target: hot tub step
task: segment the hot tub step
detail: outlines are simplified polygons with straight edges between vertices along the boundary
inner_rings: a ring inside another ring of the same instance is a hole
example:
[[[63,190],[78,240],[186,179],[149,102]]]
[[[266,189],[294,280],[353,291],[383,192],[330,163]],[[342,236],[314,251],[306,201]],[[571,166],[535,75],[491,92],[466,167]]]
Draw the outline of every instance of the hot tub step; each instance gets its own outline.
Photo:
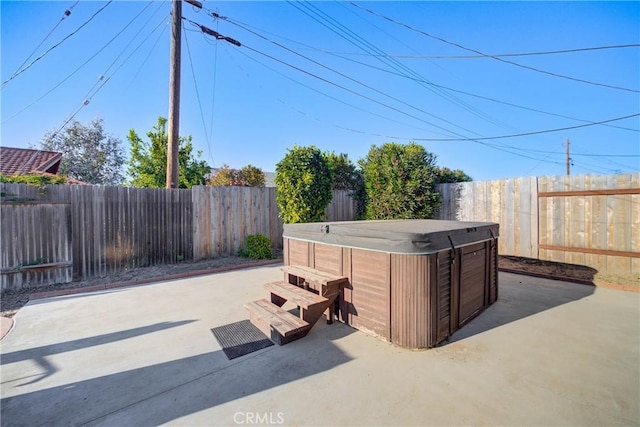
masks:
[[[274,295],[292,303],[302,308],[307,309],[313,308],[327,303],[328,299],[324,297],[311,292],[300,287],[283,281],[278,281],[263,285],[265,289],[271,292],[272,295],[272,302],[277,305],[283,305],[273,300]]]
[[[297,317],[265,299],[262,299],[243,305],[249,312],[251,322],[273,341],[280,345],[282,345],[305,336],[311,328],[311,325],[303,319]]]
[[[308,267],[292,265],[282,267],[286,277],[285,278],[288,282],[292,275],[305,282],[320,293],[321,295],[325,296],[339,291],[339,287],[347,283],[348,282],[348,278],[324,272]]]

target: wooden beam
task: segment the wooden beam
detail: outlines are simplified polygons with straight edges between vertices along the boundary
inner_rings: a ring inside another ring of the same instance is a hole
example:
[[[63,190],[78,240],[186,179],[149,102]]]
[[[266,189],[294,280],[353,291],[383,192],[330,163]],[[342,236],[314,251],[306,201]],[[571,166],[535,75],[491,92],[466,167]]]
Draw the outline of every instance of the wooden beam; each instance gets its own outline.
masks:
[[[596,196],[619,195],[627,195],[640,194],[640,188],[631,188],[627,189],[620,189],[598,190],[586,190],[564,191],[538,192],[538,198],[543,197],[560,197],[583,196]]]
[[[625,257],[636,258],[640,258],[640,252],[620,251],[600,249],[590,248],[583,248],[573,247],[559,246],[540,244],[539,249],[558,251],[571,252],[591,254],[600,255],[612,256]]]

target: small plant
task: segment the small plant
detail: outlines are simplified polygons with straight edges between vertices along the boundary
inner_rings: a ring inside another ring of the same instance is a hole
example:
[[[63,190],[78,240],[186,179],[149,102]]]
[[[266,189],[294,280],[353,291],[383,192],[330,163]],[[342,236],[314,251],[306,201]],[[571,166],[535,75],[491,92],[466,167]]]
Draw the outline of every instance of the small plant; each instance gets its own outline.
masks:
[[[239,256],[255,259],[272,259],[273,255],[270,240],[267,236],[260,234],[246,236],[244,246],[239,252]]]

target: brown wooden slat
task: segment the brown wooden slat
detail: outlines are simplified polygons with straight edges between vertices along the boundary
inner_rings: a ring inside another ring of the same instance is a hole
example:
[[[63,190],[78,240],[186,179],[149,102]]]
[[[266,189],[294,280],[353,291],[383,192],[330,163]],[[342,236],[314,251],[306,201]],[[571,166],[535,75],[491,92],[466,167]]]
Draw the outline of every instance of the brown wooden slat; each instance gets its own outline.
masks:
[[[540,249],[557,251],[570,252],[576,252],[590,254],[603,255],[619,257],[640,258],[640,252],[620,251],[610,250],[604,249],[586,248],[568,247],[564,246],[546,245],[540,245]]]
[[[264,288],[268,291],[285,299],[296,305],[304,308],[308,308],[314,305],[326,303],[327,298],[311,292],[302,288],[283,281],[278,281],[265,284]]]
[[[275,305],[265,299],[261,299],[253,302],[247,303],[244,306],[247,310],[254,313],[259,317],[263,319],[267,322],[284,337],[297,333],[301,329],[309,327],[309,323]]]
[[[538,195],[539,198],[550,197],[566,197],[591,196],[624,195],[629,195],[640,194],[640,188],[620,188],[616,189],[588,190],[560,191],[555,191],[539,192]]]

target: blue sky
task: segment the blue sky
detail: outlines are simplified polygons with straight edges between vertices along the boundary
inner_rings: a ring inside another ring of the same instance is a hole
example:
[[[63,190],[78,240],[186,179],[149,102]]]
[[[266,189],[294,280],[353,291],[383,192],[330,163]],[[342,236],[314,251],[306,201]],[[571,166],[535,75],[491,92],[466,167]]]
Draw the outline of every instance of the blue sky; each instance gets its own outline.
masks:
[[[295,143],[348,154],[354,162],[365,156],[372,144],[416,141],[438,156],[438,165],[462,169],[477,180],[536,175],[564,175],[565,139],[570,138],[573,163],[572,174],[607,174],[640,170],[640,120],[637,116],[612,123],[511,138],[470,140],[577,126],[640,113],[640,47],[634,47],[539,55],[499,57],[522,65],[573,78],[561,78],[474,54],[451,43],[490,55],[540,52],[620,45],[640,44],[640,3],[634,2],[289,2],[206,2],[200,11],[184,3],[183,16],[242,42],[241,48],[205,35],[189,21],[183,21],[181,135],[192,135],[195,146],[210,165],[240,167],[250,163],[270,172]],[[45,133],[59,128],[72,113],[84,124],[96,116],[104,119],[106,130],[122,140],[126,154],[130,148],[126,136],[130,128],[143,135],[168,111],[170,1],[113,1],[76,33],[1,87],[1,145],[36,148]],[[9,79],[35,48],[31,61],[77,29],[107,2],[71,1],[1,1],[1,81]],[[229,19],[214,20],[212,10]],[[65,9],[73,12],[60,22]],[[429,141],[462,138],[466,141]],[[80,108],[89,93],[90,103]]]

